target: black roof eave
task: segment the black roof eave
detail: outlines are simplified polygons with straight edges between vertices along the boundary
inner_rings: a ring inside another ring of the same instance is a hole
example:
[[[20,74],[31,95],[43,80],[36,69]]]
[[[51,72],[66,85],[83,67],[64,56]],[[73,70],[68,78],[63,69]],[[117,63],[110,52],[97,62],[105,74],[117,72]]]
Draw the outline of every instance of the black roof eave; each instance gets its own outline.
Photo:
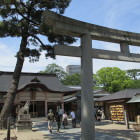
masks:
[[[19,91],[23,90],[29,86],[34,85],[42,86],[44,90],[48,91],[52,93],[64,93],[62,94],[69,93],[70,94],[78,91],[74,90],[70,91],[66,91],[54,90],[49,89],[47,86],[42,83],[27,83],[27,84],[21,87],[18,91]]]
[[[117,101],[123,101],[124,100],[125,101],[131,99],[131,97],[129,98],[124,98],[112,99],[103,100],[99,100],[99,101],[104,102]]]

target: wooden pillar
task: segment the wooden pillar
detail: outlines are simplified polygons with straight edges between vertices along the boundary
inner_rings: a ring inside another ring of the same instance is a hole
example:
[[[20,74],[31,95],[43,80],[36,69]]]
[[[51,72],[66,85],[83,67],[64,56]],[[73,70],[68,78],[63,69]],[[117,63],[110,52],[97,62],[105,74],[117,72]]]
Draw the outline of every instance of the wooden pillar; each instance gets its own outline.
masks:
[[[94,119],[94,110],[93,93],[93,79],[92,62],[92,56],[91,52],[92,48],[92,41],[91,36],[89,33],[84,35],[81,38],[82,55],[81,60],[81,108],[82,106],[81,117],[82,121],[81,126],[82,133],[81,136],[81,140],[95,140],[95,136]]]
[[[7,136],[6,140],[10,140],[10,134],[11,136],[10,131],[11,119],[12,118],[8,117],[7,126]]]
[[[124,117],[127,130],[128,128],[129,130],[129,117],[128,110],[128,106],[125,102],[123,105],[124,105]]]
[[[124,110],[124,116],[125,120],[126,128],[129,129],[129,122],[128,111],[126,110]]]
[[[32,102],[33,102],[33,119],[35,116],[34,105],[34,98]]]
[[[78,99],[77,104],[77,108],[76,117],[76,121],[77,123],[81,123],[81,101],[82,100]]]
[[[45,115],[47,118],[47,112],[48,110],[47,105],[47,101],[45,101]]]
[[[64,102],[61,103],[62,109],[64,112]]]

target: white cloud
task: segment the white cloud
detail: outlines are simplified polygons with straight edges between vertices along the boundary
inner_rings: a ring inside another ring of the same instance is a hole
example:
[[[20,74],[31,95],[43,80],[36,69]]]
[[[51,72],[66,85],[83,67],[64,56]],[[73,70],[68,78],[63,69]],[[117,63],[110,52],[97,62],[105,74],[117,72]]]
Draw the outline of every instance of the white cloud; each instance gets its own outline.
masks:
[[[13,50],[12,50],[11,46],[6,44],[5,42],[5,44],[1,43],[0,44],[0,56],[6,56],[7,58],[8,55],[13,56],[17,53]]]
[[[102,41],[97,41],[93,40],[92,43],[92,48],[100,49],[105,50],[116,51],[120,51],[120,44],[115,43],[111,43]]]
[[[108,8],[106,12],[106,16],[104,18],[104,26],[111,27],[109,28],[114,28],[122,30],[133,31],[131,32],[137,31],[135,32],[140,31],[140,30],[139,26],[138,26],[131,28],[132,24],[136,23],[134,22],[140,22],[138,21],[139,19],[140,10],[139,9],[140,5],[140,1],[134,0],[118,0],[115,2],[111,0],[108,0],[106,4],[107,6],[108,4]]]
[[[104,67],[117,67],[123,70],[134,69],[140,69],[140,63],[128,62],[120,61],[106,60],[93,59],[93,72],[95,73],[100,69]]]
[[[13,56],[15,56],[14,52],[9,49],[11,48],[7,48],[9,47],[4,44],[0,44],[0,61],[1,59],[0,64],[0,71],[13,71],[14,69],[14,67],[13,67],[16,63],[16,58]]]
[[[32,72],[37,72],[43,70],[45,70],[45,67],[49,64],[55,63],[64,68],[64,70],[66,70],[66,66],[71,64],[80,65],[80,58],[69,57],[61,56],[56,56],[56,59],[49,58],[47,59],[43,56],[45,55],[41,55],[39,62],[31,63],[30,64],[27,58],[24,64],[23,70],[21,71]]]
[[[1,51],[7,48],[6,47],[6,46],[2,44],[0,44],[0,51]]]

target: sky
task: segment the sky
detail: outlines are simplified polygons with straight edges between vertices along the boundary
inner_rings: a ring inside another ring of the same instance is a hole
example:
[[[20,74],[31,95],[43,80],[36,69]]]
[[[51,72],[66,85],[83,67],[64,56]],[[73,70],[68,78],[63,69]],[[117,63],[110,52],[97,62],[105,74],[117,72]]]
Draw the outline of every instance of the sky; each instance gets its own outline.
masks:
[[[136,0],[72,0],[69,7],[65,10],[65,12],[64,16],[65,16],[82,21],[102,26],[111,28],[116,29],[133,32],[140,33],[140,1]],[[13,38],[10,37],[6,38],[0,38],[0,71],[14,71],[15,66],[16,62],[16,58],[15,56],[19,48],[20,42],[20,38]],[[42,70],[45,70],[45,67],[49,64],[55,63],[64,68],[65,71],[67,65],[78,65],[82,64],[80,58],[70,57],[60,56],[56,56],[56,59],[54,60],[50,58],[46,59],[42,54],[39,62],[31,63],[30,63],[28,58],[25,59],[24,65],[22,71],[23,72],[38,72]],[[93,73],[95,73],[100,69],[104,67],[118,67],[123,70],[134,69],[140,69],[140,63],[129,62],[115,61],[109,60],[93,59]],[[92,47],[95,48],[107,50],[119,51],[120,49],[119,44],[105,42],[93,40],[92,43]],[[140,47],[136,46],[130,46],[130,52],[133,53],[140,53]],[[73,44],[73,45],[78,46],[80,46],[79,39],[78,41]]]

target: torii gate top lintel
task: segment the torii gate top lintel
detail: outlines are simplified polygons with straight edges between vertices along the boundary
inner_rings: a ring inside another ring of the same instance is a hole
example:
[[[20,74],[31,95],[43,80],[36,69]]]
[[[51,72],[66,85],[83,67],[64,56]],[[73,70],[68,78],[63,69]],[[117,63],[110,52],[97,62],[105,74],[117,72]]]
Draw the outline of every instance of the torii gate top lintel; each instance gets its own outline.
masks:
[[[127,42],[127,44],[131,45],[140,46],[140,35],[139,33],[135,33],[126,31],[116,30],[118,29],[113,29],[97,25],[84,22],[80,21],[74,19],[59,15],[51,11],[46,10],[43,14],[45,20],[47,24],[53,27],[55,33],[63,34],[75,37],[81,37],[82,35],[87,33],[90,32],[92,39],[97,40],[112,42],[117,43],[123,42]]]
[[[92,54],[92,58],[103,59],[112,60],[123,61],[136,62],[140,62],[140,54],[130,53],[129,46],[130,45],[135,45],[140,46],[140,34],[136,33],[129,32],[113,29],[108,28],[92,24],[80,21],[63,16],[57,14],[51,11],[46,10],[43,14],[46,24],[52,27],[54,32],[59,34],[77,37],[83,38],[81,37],[86,34],[90,34],[91,38],[91,40],[98,40],[112,42],[121,44],[120,45],[120,52],[105,50],[97,49],[93,49],[91,50]],[[82,51],[80,47],[67,47],[58,45],[54,47],[55,51],[56,56],[57,55],[72,56],[77,57],[81,57],[82,55]]]

